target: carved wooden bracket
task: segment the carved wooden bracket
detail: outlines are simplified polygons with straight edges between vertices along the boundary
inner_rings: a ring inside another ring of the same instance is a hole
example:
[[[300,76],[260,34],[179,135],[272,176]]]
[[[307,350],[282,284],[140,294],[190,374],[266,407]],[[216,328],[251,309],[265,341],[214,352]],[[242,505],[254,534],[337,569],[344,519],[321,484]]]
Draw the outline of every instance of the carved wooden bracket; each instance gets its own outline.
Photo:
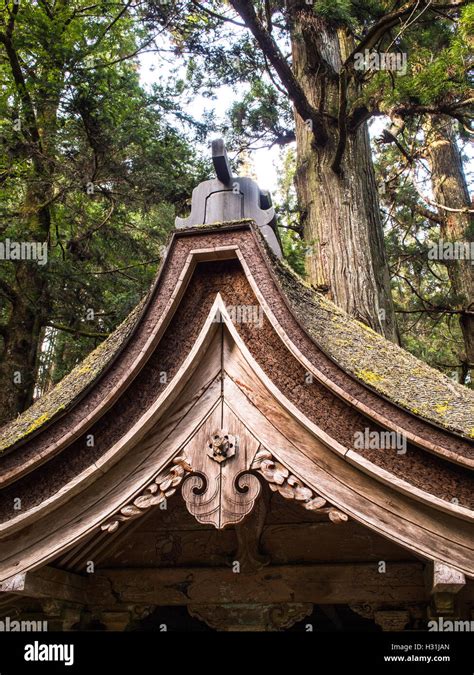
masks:
[[[24,590],[25,586],[26,573],[22,572],[0,583],[0,592],[16,592]]]
[[[430,614],[434,616],[454,616],[456,609],[455,605],[456,595],[466,584],[465,574],[439,561],[434,561],[426,570],[432,575],[430,592],[431,594],[431,603]]]
[[[238,523],[251,511],[260,492],[261,488],[259,479],[249,471],[251,459],[257,451],[259,443],[236,418],[232,419],[232,429],[217,429],[215,425],[219,418],[218,410],[206,423],[186,448],[193,470],[193,475],[187,477],[182,486],[182,494],[190,513],[202,524],[212,524],[219,529]]]
[[[313,605],[309,603],[282,603],[274,605],[253,604],[243,605],[222,604],[218,605],[188,605],[188,611],[191,616],[200,620],[218,631],[229,632],[249,631],[256,632],[279,631],[289,628],[309,615],[313,610]]]
[[[118,513],[101,525],[101,529],[110,533],[115,532],[118,528],[120,523],[133,519],[141,515],[152,506],[160,504],[175,493],[177,487],[181,482],[186,472],[193,471],[185,455],[181,454],[172,460],[172,467],[165,474],[161,473],[136,497],[128,504],[120,509]]]
[[[268,483],[272,491],[278,491],[281,495],[287,499],[294,499],[298,501],[308,510],[316,510],[326,513],[331,521],[335,523],[347,522],[348,516],[334,507],[328,504],[326,499],[318,495],[302,483],[299,479],[292,475],[286,467],[275,459],[267,449],[261,448],[257,453],[252,463],[251,468],[263,476]]]
[[[305,508],[327,514],[332,523],[347,522],[348,516],[329,504],[326,500],[304,484],[297,478],[266,449],[262,447],[256,439],[236,417],[228,418],[230,429],[219,429],[220,413],[217,408],[186,446],[183,452],[172,460],[171,468],[162,472],[114,516],[101,525],[102,530],[112,533],[116,531],[120,524],[140,516],[152,506],[160,504],[175,493],[178,486],[182,483],[182,494],[190,513],[202,524],[212,524],[219,529],[240,523],[252,510],[261,491],[260,475],[268,482],[271,490],[277,491],[285,498],[298,500]]]
[[[413,622],[417,625],[424,621],[426,617],[426,609],[423,605],[410,603],[398,608],[388,607],[374,603],[368,603],[364,604],[349,604],[350,609],[362,617],[373,621],[385,631],[403,631],[409,622]]]

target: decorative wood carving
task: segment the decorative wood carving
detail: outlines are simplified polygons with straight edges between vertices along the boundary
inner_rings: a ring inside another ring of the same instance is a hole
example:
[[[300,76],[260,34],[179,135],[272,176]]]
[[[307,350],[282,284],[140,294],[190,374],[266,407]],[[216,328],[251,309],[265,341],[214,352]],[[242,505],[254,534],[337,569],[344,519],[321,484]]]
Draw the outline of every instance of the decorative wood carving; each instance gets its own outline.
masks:
[[[213,525],[218,529],[240,523],[252,510],[261,491],[260,475],[266,480],[273,491],[277,491],[287,499],[294,499],[310,510],[317,510],[327,515],[333,523],[347,522],[348,516],[329,504],[297,478],[266,449],[262,447],[241,421],[222,402],[214,410],[187,444],[181,454],[172,460],[172,467],[159,475],[114,516],[101,525],[102,530],[112,533],[116,531],[121,523],[136,518],[153,506],[158,505],[176,492],[176,488],[182,483],[182,495],[189,511],[200,523]]]
[[[216,430],[211,436],[208,443],[209,449],[207,455],[217,462],[222,463],[236,454],[236,441],[233,435],[229,435],[225,430]]]
[[[188,610],[191,616],[199,619],[218,631],[229,632],[235,632],[250,631],[257,632],[285,630],[312,613],[313,607],[312,603],[282,603],[280,604],[252,604],[188,605]]]
[[[315,493],[297,478],[282,464],[275,459],[271,453],[265,448],[261,448],[257,453],[252,463],[251,468],[263,476],[268,483],[272,491],[278,491],[281,495],[287,499],[294,499],[298,501],[308,510],[318,510],[326,512],[330,520],[335,523],[347,522],[348,516],[334,507],[329,505],[325,499]]]
[[[409,622],[413,623],[412,629],[419,628],[426,617],[426,606],[420,604],[404,603],[402,607],[395,609],[389,606],[377,603],[368,603],[364,604],[349,604],[350,609],[362,617],[373,621],[382,628],[383,631],[403,631]]]
[[[210,471],[207,476],[195,474],[189,477],[183,482],[182,493],[189,511],[201,523],[210,523],[219,529],[240,522],[252,509],[261,489],[258,478],[251,474],[230,475],[228,479],[219,472],[209,476]]]
[[[190,513],[201,523],[214,525],[218,530],[241,522],[246,515],[250,513],[261,490],[261,485],[257,476],[249,472],[251,462],[257,451],[259,443],[233,414],[219,406],[214,411],[186,447],[185,451],[193,470],[193,474],[185,479],[182,486],[182,494]]]
[[[374,612],[376,611],[376,607],[372,604],[368,603],[360,604],[349,604],[349,608],[364,619],[373,620],[374,616]]]
[[[438,561],[434,561],[433,566],[433,576],[432,593],[438,593],[442,592],[451,593],[457,593],[465,586],[466,582],[465,575],[461,572],[445,564]]]
[[[101,529],[110,533],[116,532],[121,522],[125,522],[141,515],[152,506],[160,504],[175,493],[177,486],[181,483],[186,472],[192,471],[192,467],[189,464],[185,455],[181,454],[172,460],[172,467],[168,472],[159,474],[143,491],[128,504],[120,509],[120,511],[109,520],[102,524]]]
[[[374,622],[381,627],[383,632],[398,631],[403,631],[410,620],[410,616],[408,610],[380,610],[374,612]]]

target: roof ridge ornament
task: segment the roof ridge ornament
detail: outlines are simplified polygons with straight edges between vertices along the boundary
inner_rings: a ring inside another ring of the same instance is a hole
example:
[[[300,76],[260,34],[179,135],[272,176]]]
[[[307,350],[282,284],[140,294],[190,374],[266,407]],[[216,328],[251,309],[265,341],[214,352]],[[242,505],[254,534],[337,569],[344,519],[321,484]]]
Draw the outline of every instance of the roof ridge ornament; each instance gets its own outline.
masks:
[[[186,218],[176,217],[175,224],[177,228],[187,228],[199,225],[240,220],[246,218],[254,220],[271,249],[278,257],[282,257],[282,253],[276,225],[276,217],[270,194],[267,190],[261,190],[255,181],[248,177],[234,177],[232,171],[223,139],[212,140],[212,158],[217,178],[201,182],[193,191],[192,196],[191,214]]]

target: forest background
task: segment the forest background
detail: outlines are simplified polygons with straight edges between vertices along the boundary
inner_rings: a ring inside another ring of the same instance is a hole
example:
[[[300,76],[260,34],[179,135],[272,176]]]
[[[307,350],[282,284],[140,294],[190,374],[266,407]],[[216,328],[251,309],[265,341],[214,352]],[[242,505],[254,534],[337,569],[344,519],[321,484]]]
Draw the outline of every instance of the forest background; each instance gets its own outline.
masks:
[[[176,215],[187,215],[193,186],[212,175],[209,140],[224,136],[236,172],[254,177],[272,187],[285,258],[313,287],[358,319],[469,388],[474,386],[474,226],[469,188],[472,183],[474,5],[460,0],[256,0],[203,1],[143,0],[95,3],[91,0],[4,0],[0,10],[0,254],[0,416],[0,424],[15,416],[53,386],[122,321],[150,287]],[[47,265],[33,260],[7,260],[4,252],[10,242],[36,242],[47,248]]]

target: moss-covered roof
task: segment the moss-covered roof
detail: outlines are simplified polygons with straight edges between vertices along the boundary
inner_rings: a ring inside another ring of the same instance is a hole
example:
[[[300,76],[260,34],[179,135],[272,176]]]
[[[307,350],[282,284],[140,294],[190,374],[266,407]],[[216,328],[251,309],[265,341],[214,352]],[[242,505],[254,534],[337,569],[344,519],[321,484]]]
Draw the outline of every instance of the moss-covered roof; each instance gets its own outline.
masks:
[[[61,415],[72,406],[105,369],[116,355],[131,333],[137,322],[147,298],[144,298],[110,336],[95,349],[52,389],[16,418],[5,425],[0,430],[0,453],[9,447],[28,436],[47,423]]]
[[[429,421],[470,438],[474,438],[474,392],[466,387],[454,382],[443,374],[424,363],[405,350],[387,340],[364,324],[350,317],[320,293],[309,286],[285,263],[275,258],[267,248],[268,254],[280,285],[301,325],[305,328],[318,346],[347,372],[374,390],[408,411]]]
[[[474,438],[474,392],[456,383],[396,345],[388,341],[368,327],[353,319],[306,283],[283,261],[277,259],[260,236],[280,286],[299,321],[320,348],[347,372],[363,383],[408,411],[466,437]],[[23,413],[0,429],[0,453],[9,448],[70,409],[105,370],[124,345],[136,326],[150,293],[137,306],[120,326],[51,390]],[[252,221],[242,220],[203,226],[192,230],[220,230],[230,226],[243,225]]]

